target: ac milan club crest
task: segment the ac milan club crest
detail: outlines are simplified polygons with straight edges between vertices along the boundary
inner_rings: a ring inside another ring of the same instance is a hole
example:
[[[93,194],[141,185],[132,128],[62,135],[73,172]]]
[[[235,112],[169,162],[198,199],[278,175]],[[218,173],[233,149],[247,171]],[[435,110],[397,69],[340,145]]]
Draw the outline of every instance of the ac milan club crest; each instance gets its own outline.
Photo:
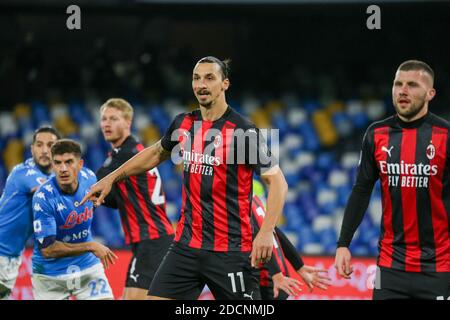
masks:
[[[431,142],[430,145],[429,144],[426,150],[426,154],[428,159],[431,160],[435,157],[436,149],[435,151],[435,147]]]
[[[222,139],[221,135],[217,135],[214,140],[214,147],[216,148],[220,146]]]

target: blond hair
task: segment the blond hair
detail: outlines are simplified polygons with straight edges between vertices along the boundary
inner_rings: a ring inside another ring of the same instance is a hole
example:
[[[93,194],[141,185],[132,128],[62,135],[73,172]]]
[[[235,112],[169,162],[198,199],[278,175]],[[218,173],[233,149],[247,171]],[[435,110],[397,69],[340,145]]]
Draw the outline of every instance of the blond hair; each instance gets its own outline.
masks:
[[[122,111],[123,117],[127,120],[132,120],[134,111],[132,106],[125,100],[121,98],[113,98],[109,99],[101,106],[100,111],[102,114],[106,108],[113,108]]]

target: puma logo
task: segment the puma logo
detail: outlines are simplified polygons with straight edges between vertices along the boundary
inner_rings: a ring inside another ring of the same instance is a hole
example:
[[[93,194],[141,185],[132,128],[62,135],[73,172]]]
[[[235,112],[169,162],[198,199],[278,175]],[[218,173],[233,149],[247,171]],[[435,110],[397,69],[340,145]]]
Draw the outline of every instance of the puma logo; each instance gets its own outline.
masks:
[[[381,150],[389,154],[389,157],[391,157],[391,152],[394,147],[395,146],[391,146],[388,150],[385,146],[382,146]]]
[[[139,274],[134,275],[137,259],[135,256],[134,259],[133,259],[130,271],[130,275],[129,277],[135,281],[137,284],[137,279],[139,275]]]
[[[137,284],[137,279],[139,276],[139,274],[133,275],[134,274],[130,274],[130,278],[133,279]]]
[[[253,300],[253,296],[252,298],[254,292],[252,291],[250,295],[245,293],[243,295],[244,298],[250,298],[248,299]]]

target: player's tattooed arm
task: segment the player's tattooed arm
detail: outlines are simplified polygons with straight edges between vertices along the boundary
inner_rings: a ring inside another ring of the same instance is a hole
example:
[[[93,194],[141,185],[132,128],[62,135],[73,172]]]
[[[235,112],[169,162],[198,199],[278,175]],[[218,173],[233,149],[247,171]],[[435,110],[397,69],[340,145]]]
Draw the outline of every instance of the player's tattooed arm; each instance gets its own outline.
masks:
[[[146,148],[121,165],[118,169],[109,174],[92,186],[89,192],[85,196],[81,202],[81,206],[88,200],[93,201],[94,205],[98,206],[103,203],[105,198],[110,192],[113,184],[130,176],[141,174],[150,170],[157,166],[162,162],[170,157],[170,152],[166,151],[161,145],[161,140],[149,147]]]
[[[157,166],[162,162],[170,158],[170,152],[164,149],[161,144],[161,139],[159,141],[137,154],[125,163],[112,173],[114,176],[114,182],[120,181],[130,176],[140,174],[152,169]]]
[[[118,174],[116,178],[114,179],[114,183],[117,182],[118,182],[127,178],[127,175],[125,171],[122,171],[124,172]]]
[[[161,143],[161,140],[160,140],[154,145],[157,151],[159,157],[161,161],[161,162],[170,158],[171,154],[168,150],[164,149],[164,148]]]

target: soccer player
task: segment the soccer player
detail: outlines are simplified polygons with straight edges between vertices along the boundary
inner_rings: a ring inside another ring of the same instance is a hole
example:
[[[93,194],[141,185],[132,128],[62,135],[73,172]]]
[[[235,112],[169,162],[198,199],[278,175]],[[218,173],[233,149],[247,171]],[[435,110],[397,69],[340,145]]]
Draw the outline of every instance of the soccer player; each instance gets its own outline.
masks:
[[[284,300],[291,296],[297,296],[301,290],[299,286],[300,282],[294,278],[296,272],[307,285],[310,293],[316,287],[326,290],[330,284],[331,279],[321,273],[327,273],[327,270],[319,269],[312,266],[305,265],[302,259],[293,245],[286,236],[279,228],[275,227],[273,235],[274,239],[274,245],[272,259],[266,264],[261,266],[260,271],[260,287],[261,295],[263,300],[271,300],[275,299]],[[262,184],[258,181],[254,179],[253,183],[252,222],[254,230],[257,233],[263,222],[265,214],[264,195],[264,190]]]
[[[447,299],[450,295],[450,235],[449,231],[450,203],[450,155],[449,122],[429,112],[429,103],[437,93],[433,87],[434,73],[428,64],[415,60],[404,61],[398,68],[392,86],[392,97],[396,114],[386,119],[369,126],[363,139],[361,155],[357,178],[348,202],[345,212],[336,254],[335,263],[339,274],[348,279],[352,273],[351,254],[348,248],[355,231],[359,225],[367,208],[374,183],[380,178],[382,193],[382,218],[379,245],[378,267],[373,299]]]
[[[199,60],[193,69],[192,88],[200,107],[193,112],[180,114],[174,120],[160,141],[144,150],[93,186],[83,200],[89,199],[100,205],[115,183],[127,177],[148,171],[172,156],[173,161],[183,160],[182,210],[174,241],[155,275],[149,290],[150,299],[196,299],[206,283],[216,299],[260,299],[258,270],[254,268],[258,263],[270,260],[272,254],[273,240],[272,232],[282,210],[288,187],[282,172],[257,128],[227,104],[225,94],[230,85],[227,62],[213,57],[206,57]],[[266,218],[252,244],[251,212],[252,181],[255,171],[269,187]]]
[[[33,197],[35,244],[32,260],[33,272],[32,279],[33,293],[36,300],[63,300],[73,296],[79,299],[113,299],[113,295],[104,271],[110,264],[114,264],[117,257],[111,250],[99,243],[92,241],[91,226],[93,215],[93,203],[79,204],[91,185],[96,182],[95,173],[83,167],[80,145],[72,140],[63,139],[56,141],[51,150],[52,158],[52,167],[55,174],[37,190]]]
[[[39,185],[43,183],[48,179],[51,169],[50,149],[53,144],[60,136],[58,132],[52,127],[44,126],[37,129],[34,133],[31,148],[32,158],[27,159],[26,161],[14,167],[7,180],[6,185],[0,200],[0,299],[8,299],[16,280],[21,262],[21,255],[25,247],[26,242],[32,233],[32,195]]]
[[[133,257],[130,262],[127,275],[126,286],[123,296],[123,300],[143,300],[147,298],[147,293],[155,273],[174,238],[174,231],[166,212],[166,202],[161,177],[156,167],[148,171],[125,179],[114,184],[112,192],[105,200],[105,205],[114,208],[118,208],[120,213],[125,237],[126,244],[132,244]],[[131,134],[131,127],[133,116],[133,107],[123,99],[114,98],[107,101],[100,107],[101,119],[101,129],[105,140],[111,143],[112,149],[103,165],[97,172],[97,178],[102,179],[145,148]]]

